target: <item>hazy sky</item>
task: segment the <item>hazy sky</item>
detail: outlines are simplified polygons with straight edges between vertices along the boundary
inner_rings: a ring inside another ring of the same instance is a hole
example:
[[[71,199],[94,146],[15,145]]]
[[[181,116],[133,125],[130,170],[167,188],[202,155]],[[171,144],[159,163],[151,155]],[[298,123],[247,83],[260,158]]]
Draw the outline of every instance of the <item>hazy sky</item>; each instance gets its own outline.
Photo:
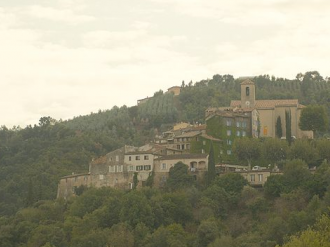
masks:
[[[28,124],[37,124],[40,117],[49,116],[58,119],[67,119],[76,116],[111,108],[115,105],[134,105],[138,99],[153,95],[155,91],[186,82],[210,78],[215,74],[231,74],[235,77],[241,76],[267,74],[293,79],[299,73],[317,69],[324,77],[330,76],[330,2],[326,0],[239,0],[232,1],[212,0],[53,0],[0,0],[0,84],[1,88],[0,125],[24,127]]]

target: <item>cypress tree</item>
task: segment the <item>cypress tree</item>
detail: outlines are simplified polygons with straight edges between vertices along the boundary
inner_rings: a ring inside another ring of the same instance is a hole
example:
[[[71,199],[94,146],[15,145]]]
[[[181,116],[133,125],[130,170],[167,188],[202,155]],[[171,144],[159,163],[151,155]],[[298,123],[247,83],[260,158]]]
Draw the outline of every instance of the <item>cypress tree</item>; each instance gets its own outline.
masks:
[[[281,138],[283,133],[282,131],[282,127],[281,118],[279,115],[276,122],[276,131],[275,129],[276,133],[276,136],[279,138]]]
[[[212,140],[211,142],[209,154],[208,161],[208,184],[210,185],[214,179],[216,175],[215,169],[215,165],[214,150]]]
[[[285,118],[286,124],[286,139],[288,142],[290,146],[292,141],[291,125],[291,111],[286,109],[285,114],[286,120]]]

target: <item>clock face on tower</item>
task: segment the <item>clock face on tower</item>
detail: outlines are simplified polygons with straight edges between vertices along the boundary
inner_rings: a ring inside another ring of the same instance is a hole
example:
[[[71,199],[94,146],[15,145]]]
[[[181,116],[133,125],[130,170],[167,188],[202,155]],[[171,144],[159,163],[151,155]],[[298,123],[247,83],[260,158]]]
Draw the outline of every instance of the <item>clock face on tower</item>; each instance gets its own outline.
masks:
[[[250,102],[248,101],[246,101],[245,104],[248,108],[250,106]]]

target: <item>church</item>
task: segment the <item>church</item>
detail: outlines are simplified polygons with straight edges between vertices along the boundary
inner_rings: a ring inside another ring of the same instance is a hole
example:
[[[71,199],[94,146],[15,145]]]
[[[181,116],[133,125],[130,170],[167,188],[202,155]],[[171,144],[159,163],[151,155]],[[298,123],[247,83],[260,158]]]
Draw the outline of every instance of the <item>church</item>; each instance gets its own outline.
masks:
[[[254,82],[249,79],[245,79],[241,84],[241,100],[232,100],[230,106],[233,108],[251,109],[255,109],[259,112],[260,137],[271,137],[275,138],[276,134],[275,132],[277,119],[280,118],[282,129],[282,136],[285,137],[286,135],[286,125],[285,114],[287,110],[291,115],[291,132],[293,138],[313,138],[313,131],[302,131],[299,127],[300,116],[302,110],[305,106],[299,104],[298,99],[290,99],[268,100],[256,100],[256,90]]]

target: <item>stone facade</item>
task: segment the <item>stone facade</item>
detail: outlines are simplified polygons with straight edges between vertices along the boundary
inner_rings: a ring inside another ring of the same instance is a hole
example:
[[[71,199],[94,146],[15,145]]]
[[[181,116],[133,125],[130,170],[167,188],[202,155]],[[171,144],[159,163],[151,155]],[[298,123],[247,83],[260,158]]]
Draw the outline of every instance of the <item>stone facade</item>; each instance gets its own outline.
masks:
[[[181,87],[179,86],[174,86],[170,88],[169,88],[167,92],[175,94],[173,95],[176,96],[180,95],[181,91]]]
[[[143,187],[150,176],[154,175],[154,183],[157,187],[162,185],[161,180],[165,175],[165,181],[168,176],[169,170],[173,166],[180,161],[189,166],[189,172],[194,175],[197,179],[201,178],[204,173],[207,169],[207,155],[185,154],[181,154],[167,155],[168,150],[156,144],[149,144],[138,148],[130,146],[125,146],[109,153],[91,162],[89,168],[89,173],[84,174],[72,175],[64,177],[59,181],[57,197],[66,199],[76,195],[76,190],[81,186],[101,188],[99,187],[111,187],[126,190],[134,188],[134,176],[138,181],[137,187]],[[165,169],[161,169],[160,164],[166,164]],[[160,154],[165,150],[164,154]]]
[[[312,131],[303,131],[299,128],[299,124],[301,111],[305,107],[300,104],[297,99],[266,100],[256,100],[255,86],[253,82],[249,79],[241,82],[241,100],[235,100],[231,101],[231,108],[255,109],[259,112],[260,126],[260,137],[270,137],[275,138],[275,127],[278,116],[281,118],[283,134],[284,137],[286,132],[285,123],[285,112],[287,111],[291,112],[291,132],[293,137],[300,138],[313,138],[313,134]]]
[[[187,154],[183,155],[171,155],[160,157],[155,159],[154,168],[154,185],[157,187],[164,187],[167,179],[169,175],[170,170],[176,163],[181,162],[188,165],[189,171],[190,174],[194,175],[197,180],[203,179],[204,175],[207,170],[208,160],[208,155],[204,154]]]

